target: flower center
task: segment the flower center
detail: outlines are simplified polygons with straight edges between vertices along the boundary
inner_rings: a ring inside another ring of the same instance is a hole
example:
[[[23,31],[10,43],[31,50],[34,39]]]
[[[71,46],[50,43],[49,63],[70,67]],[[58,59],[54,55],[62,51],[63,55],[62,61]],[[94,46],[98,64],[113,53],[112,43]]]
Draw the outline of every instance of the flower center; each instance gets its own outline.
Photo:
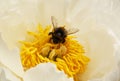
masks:
[[[25,40],[26,41],[21,41],[22,46],[21,44],[20,52],[22,64],[25,70],[29,69],[37,65],[38,64],[46,62],[50,62],[55,64],[59,70],[63,70],[69,77],[73,77],[75,74],[84,72],[87,64],[88,64],[89,60],[89,58],[84,55],[85,52],[82,45],[81,45],[74,39],[73,38],[75,37],[69,36],[66,37],[66,42],[61,44],[56,44],[50,43],[50,37],[51,39],[50,35],[48,35],[50,31],[51,27],[52,26],[47,26],[44,30],[40,24],[38,27],[38,31],[36,32],[29,32],[27,33],[31,36],[33,36],[32,40],[27,41]]]

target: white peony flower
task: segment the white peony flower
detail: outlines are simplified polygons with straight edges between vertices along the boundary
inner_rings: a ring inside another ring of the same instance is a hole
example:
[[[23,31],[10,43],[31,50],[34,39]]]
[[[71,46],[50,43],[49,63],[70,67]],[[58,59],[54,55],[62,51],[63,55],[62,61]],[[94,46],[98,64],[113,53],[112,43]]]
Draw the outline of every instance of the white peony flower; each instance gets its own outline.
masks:
[[[27,1],[21,0],[1,0],[0,3],[0,57],[0,81],[74,81],[73,78],[68,78],[64,72],[57,69],[55,65],[50,63],[46,63],[40,64],[26,71],[23,70],[23,67],[21,63],[18,40],[24,40],[26,35],[26,31],[29,30],[35,31],[35,27],[40,23],[44,26],[48,25],[51,23],[50,18],[51,16],[55,16],[59,21],[60,26],[61,25],[65,25],[64,24],[68,26],[79,28],[80,32],[76,34],[78,38],[77,38],[85,48],[86,54],[91,60],[88,65],[86,70],[83,74],[79,74],[74,77],[77,77],[78,81],[120,81],[120,50],[119,52],[120,47],[120,43],[118,38],[116,37],[120,37],[119,30],[120,9],[119,6],[120,3],[119,0],[86,0],[25,0]],[[117,33],[114,35],[113,31]]]

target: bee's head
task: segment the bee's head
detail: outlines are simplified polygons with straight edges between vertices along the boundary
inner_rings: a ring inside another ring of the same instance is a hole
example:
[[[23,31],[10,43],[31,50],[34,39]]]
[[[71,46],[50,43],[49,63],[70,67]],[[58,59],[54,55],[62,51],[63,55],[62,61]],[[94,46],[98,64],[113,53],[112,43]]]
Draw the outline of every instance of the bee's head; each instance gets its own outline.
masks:
[[[56,28],[54,31],[54,34],[58,37],[66,37],[67,35],[65,34],[67,34],[65,29],[62,27],[58,27],[60,28]]]

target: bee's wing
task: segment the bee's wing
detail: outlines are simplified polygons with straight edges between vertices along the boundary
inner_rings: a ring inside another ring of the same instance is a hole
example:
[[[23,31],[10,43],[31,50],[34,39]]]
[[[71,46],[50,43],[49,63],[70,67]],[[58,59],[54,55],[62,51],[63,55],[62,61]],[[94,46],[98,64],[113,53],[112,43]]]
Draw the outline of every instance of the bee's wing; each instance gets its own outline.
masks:
[[[51,16],[51,18],[52,24],[54,29],[58,27],[57,24],[58,26],[57,22],[57,19],[53,16]]]
[[[66,29],[67,31],[67,35],[73,34],[79,31],[79,29],[75,28],[70,28]]]

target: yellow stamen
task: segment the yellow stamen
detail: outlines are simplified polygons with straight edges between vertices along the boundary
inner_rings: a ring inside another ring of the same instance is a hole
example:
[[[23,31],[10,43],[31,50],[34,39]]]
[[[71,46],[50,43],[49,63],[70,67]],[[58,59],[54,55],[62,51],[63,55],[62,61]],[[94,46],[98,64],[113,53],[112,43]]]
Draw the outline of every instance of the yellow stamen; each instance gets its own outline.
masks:
[[[65,73],[70,77],[74,77],[75,74],[79,73],[83,73],[85,71],[86,67],[86,66],[88,63],[90,59],[84,55],[85,52],[82,45],[79,44],[78,41],[77,41],[73,38],[75,37],[69,36],[66,38],[66,42],[63,44],[53,44],[49,42],[50,40],[50,36],[48,35],[50,31],[51,27],[52,26],[47,26],[44,30],[40,24],[38,27],[38,31],[37,33],[33,32],[28,32],[28,34],[34,37],[34,39],[28,42],[29,41],[21,41],[22,45],[20,49],[20,52],[22,64],[25,70],[26,70],[35,66],[38,64],[46,62],[50,62],[56,64],[56,66],[57,66],[59,70],[64,70]]]

